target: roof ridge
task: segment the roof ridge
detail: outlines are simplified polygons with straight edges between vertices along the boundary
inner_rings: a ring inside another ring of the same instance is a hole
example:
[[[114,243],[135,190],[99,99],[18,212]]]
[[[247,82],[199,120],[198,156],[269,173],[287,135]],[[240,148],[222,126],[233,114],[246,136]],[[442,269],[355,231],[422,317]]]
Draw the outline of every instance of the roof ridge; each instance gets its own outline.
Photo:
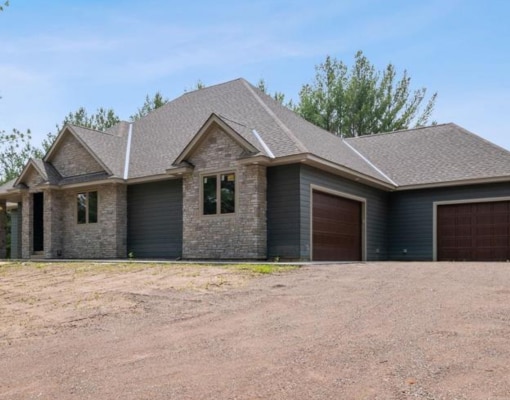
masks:
[[[108,135],[114,137],[118,137],[120,136],[107,132],[109,131],[104,131],[80,125],[74,124],[66,123],[66,125],[71,126],[77,128],[83,129],[96,133]],[[118,123],[110,127],[106,129],[108,129],[112,128],[117,125],[118,125]],[[125,121],[119,121],[122,122],[127,122]]]
[[[194,89],[190,91],[186,91],[178,97],[173,100],[177,100],[178,98],[186,96],[197,92],[202,90],[209,89],[224,85],[230,84],[236,81],[245,81],[245,79],[241,77],[224,82],[222,82],[211,85],[207,85],[202,88]]]
[[[185,92],[172,99],[167,101],[166,103],[159,107],[151,110],[145,115],[142,117],[130,122],[128,120],[127,122],[137,125],[139,121],[146,119],[148,116],[157,112],[159,113],[166,108],[170,107],[172,103],[177,101],[182,98],[195,94],[200,91],[205,90],[211,89],[216,87],[232,83],[236,81],[240,81],[245,80],[242,78],[237,78],[226,82],[222,82],[208,86],[203,86],[205,87],[198,89],[194,89],[187,92],[185,88]],[[122,122],[124,121],[119,121]]]
[[[254,89],[251,84],[249,84],[245,79],[240,78],[241,83],[247,88],[252,95],[257,101],[264,109],[274,120],[277,124],[283,131],[294,143],[301,151],[305,153],[310,152],[304,145],[292,132],[278,117],[268,106],[260,97]]]
[[[397,133],[408,132],[424,129],[428,129],[442,126],[451,125],[455,125],[454,123],[450,122],[448,123],[443,123],[434,125],[420,126],[412,128],[395,130],[395,131],[384,132],[367,134],[361,135],[354,137],[345,138],[345,140],[358,139],[368,138],[376,136],[382,136],[389,135]]]

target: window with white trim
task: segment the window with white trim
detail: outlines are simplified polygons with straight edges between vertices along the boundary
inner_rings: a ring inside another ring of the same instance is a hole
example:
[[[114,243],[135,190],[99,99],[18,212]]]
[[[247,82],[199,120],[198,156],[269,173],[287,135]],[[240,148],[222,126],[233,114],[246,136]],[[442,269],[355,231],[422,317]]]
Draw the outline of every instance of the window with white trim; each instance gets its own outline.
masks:
[[[222,173],[207,175],[202,177],[202,205],[203,215],[231,214],[235,212],[235,173],[230,172],[228,173]]]
[[[92,192],[85,192],[77,194],[77,223],[80,224],[97,223],[98,219],[98,194],[96,190]]]

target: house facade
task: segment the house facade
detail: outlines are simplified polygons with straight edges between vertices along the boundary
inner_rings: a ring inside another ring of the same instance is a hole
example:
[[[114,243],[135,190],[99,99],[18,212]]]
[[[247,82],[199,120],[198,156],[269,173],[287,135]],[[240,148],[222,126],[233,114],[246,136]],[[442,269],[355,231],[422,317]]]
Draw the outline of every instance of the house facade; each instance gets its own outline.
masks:
[[[185,94],[134,123],[122,122],[104,133],[67,124],[62,130],[43,160],[30,160],[18,178],[0,187],[0,258],[6,255],[6,212],[11,213],[11,254],[13,258],[84,259],[125,258],[130,252],[135,258],[194,259],[276,259],[330,261],[389,260],[510,260],[510,153],[453,124],[448,124],[348,139],[337,137],[307,122],[242,79]]]

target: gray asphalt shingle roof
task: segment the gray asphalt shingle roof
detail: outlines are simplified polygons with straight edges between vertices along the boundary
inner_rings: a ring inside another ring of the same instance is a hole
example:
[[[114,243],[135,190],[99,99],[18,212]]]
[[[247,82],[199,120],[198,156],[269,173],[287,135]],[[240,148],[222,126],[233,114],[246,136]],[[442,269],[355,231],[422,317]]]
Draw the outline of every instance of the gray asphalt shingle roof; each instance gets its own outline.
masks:
[[[14,188],[14,185],[17,179],[12,179],[0,185],[0,193],[5,193],[9,190]]]
[[[143,178],[161,174],[173,167],[173,163],[213,113],[240,135],[263,155],[270,156],[253,131],[255,130],[275,157],[310,154],[367,177],[399,187],[505,177],[510,180],[510,153],[454,124],[447,124],[347,139],[343,139],[313,125],[242,79],[232,81],[187,93],[159,108],[133,123],[128,178]],[[114,177],[124,177],[125,158],[128,141],[129,123],[122,122],[104,132],[73,126],[69,127],[80,139],[112,173]],[[74,183],[65,181],[51,165],[41,160],[33,160],[49,182],[61,184]],[[82,181],[89,181],[94,176],[86,176]]]
[[[249,91],[243,80],[236,80],[223,84],[213,86],[185,94],[154,111],[134,123],[129,171],[130,178],[142,177],[164,173],[166,169],[171,168],[173,162],[210,116],[215,113],[240,134],[257,149],[262,150],[250,130],[256,129],[277,156],[289,151],[300,152],[292,141],[280,139],[283,133],[272,117],[266,112],[263,107]]]
[[[112,173],[114,177],[122,178],[124,173],[124,163],[127,145],[127,123],[122,122],[106,132],[99,131],[78,126],[70,125],[71,128],[89,148],[103,163]]]
[[[483,139],[453,123],[413,129],[384,134],[379,134],[347,139],[347,142],[365,156],[400,186],[416,185],[502,177],[510,177],[510,153],[496,145]]]
[[[32,159],[36,166],[36,167],[41,174],[42,178],[50,184],[57,184],[62,178],[61,176],[51,163],[44,162],[42,159]]]
[[[237,80],[187,93],[156,110],[134,123],[129,172],[129,177],[134,178],[160,174],[172,167],[172,163],[213,112],[219,116],[263,154],[264,150],[251,132],[254,128],[276,157],[310,153],[385,182],[387,180],[345,145],[342,140],[309,123],[278,103],[273,99],[242,79]]]

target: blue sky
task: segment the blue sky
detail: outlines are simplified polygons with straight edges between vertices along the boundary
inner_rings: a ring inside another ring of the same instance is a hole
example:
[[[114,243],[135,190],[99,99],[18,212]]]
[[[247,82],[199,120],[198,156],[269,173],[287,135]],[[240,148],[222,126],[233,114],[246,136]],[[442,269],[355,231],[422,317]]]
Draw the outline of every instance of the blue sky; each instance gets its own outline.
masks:
[[[476,0],[384,1],[275,0],[246,2],[229,0],[176,2],[167,0],[125,1],[86,0],[60,1],[11,0],[11,4],[0,17],[0,129],[31,129],[37,143],[69,112],[83,105],[91,113],[101,106],[112,108],[125,120],[141,106],[146,95],[160,91],[171,100],[193,87],[198,80],[210,85],[242,77],[255,84],[263,77],[270,92],[279,91],[297,101],[300,87],[314,79],[314,66],[330,55],[351,64],[356,51],[361,50],[381,70],[391,61],[399,71],[409,70],[414,88],[423,87],[439,94],[433,119],[440,123],[454,122],[510,150],[510,2],[502,0],[480,1]]]

